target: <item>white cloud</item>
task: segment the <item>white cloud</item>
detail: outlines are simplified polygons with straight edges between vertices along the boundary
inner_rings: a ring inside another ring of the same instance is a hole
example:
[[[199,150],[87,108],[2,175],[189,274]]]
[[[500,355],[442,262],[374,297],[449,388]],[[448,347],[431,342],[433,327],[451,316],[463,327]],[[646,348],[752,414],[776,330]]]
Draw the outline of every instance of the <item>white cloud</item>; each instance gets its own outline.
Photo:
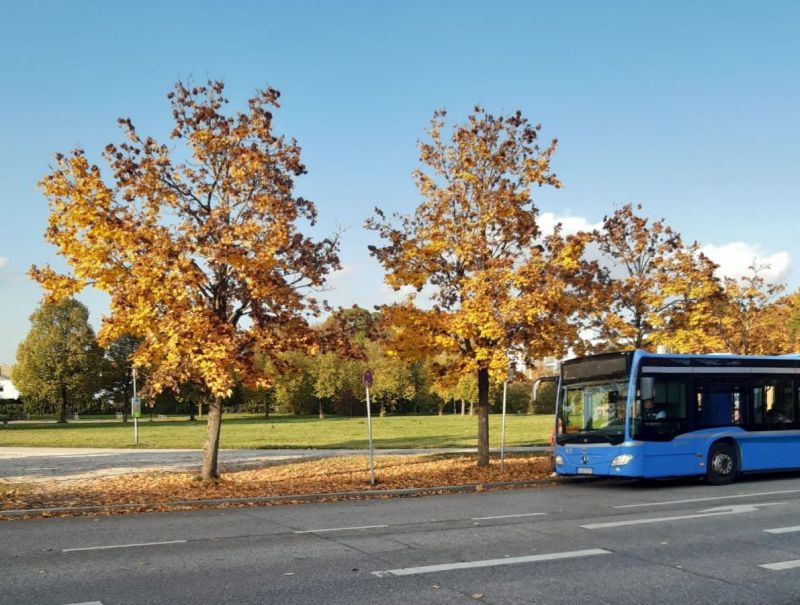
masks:
[[[537,219],[538,224],[544,235],[548,235],[552,233],[557,223],[561,223],[562,227],[562,234],[567,235],[575,234],[580,231],[590,231],[602,227],[602,222],[594,223],[590,223],[586,218],[578,216],[557,216],[552,212],[542,212]]]
[[[779,252],[772,254],[765,253],[761,245],[738,241],[719,245],[707,244],[701,247],[701,251],[712,260],[719,265],[718,276],[737,279],[749,273],[749,267],[755,262],[757,266],[769,266],[759,273],[767,280],[771,282],[782,281],[789,270],[790,258],[788,252]]]
[[[398,303],[404,300],[411,294],[416,292],[415,288],[406,285],[396,291],[384,281],[384,275],[378,263],[363,263],[343,263],[342,269],[332,273],[329,277],[327,288],[324,292],[317,294],[317,298],[326,300],[334,307],[340,307],[348,308],[355,304],[371,310],[375,305],[380,305]],[[428,306],[429,288],[425,288],[417,297],[418,304]]]
[[[8,257],[4,257],[0,256],[0,268],[2,268],[8,265],[9,260]]]
[[[401,286],[400,290],[395,290],[387,284],[383,282],[377,292],[376,303],[380,305],[387,304],[393,304],[402,302],[408,298],[408,296],[416,293],[416,289],[411,286]],[[424,292],[417,294],[417,304],[424,307],[427,298]]]

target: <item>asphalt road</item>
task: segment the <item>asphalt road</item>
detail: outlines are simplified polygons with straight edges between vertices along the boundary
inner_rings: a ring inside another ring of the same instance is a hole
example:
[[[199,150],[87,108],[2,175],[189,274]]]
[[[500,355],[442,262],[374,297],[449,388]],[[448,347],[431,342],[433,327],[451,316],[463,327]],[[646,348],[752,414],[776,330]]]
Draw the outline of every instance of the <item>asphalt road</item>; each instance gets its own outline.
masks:
[[[727,487],[709,487],[693,481],[650,483],[618,482],[573,483],[549,488],[414,498],[88,518],[0,522],[0,603],[58,605],[77,603],[128,604],[257,604],[468,603],[671,604],[712,603],[795,604],[800,602],[800,474],[753,478]]]

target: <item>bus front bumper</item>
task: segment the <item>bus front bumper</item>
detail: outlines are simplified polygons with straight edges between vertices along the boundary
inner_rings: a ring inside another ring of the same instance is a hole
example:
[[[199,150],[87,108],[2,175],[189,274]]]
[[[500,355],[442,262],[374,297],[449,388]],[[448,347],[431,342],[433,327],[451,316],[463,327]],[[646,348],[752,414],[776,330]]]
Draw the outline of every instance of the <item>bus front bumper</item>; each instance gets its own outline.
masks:
[[[612,476],[631,477],[642,476],[643,466],[642,450],[640,446],[624,444],[619,445],[597,444],[570,444],[562,446],[557,445],[554,449],[554,466],[556,474],[567,476]]]

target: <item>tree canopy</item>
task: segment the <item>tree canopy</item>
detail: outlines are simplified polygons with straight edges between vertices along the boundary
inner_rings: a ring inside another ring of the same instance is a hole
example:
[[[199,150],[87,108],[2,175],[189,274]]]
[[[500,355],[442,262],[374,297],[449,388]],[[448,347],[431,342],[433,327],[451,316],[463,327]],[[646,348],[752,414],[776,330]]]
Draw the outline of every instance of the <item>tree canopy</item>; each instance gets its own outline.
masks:
[[[464,125],[455,125],[447,137],[444,111],[435,112],[429,132],[430,140],[420,143],[420,160],[424,168],[415,171],[414,178],[422,200],[412,215],[389,218],[379,208],[366,226],[379,234],[385,244],[369,248],[386,270],[386,282],[393,287],[414,286],[418,291],[427,286],[434,307],[425,310],[408,303],[383,308],[396,349],[418,357],[441,351],[458,366],[459,372],[475,372],[479,381],[478,465],[488,465],[488,407],[490,374],[503,378],[508,371],[511,356],[528,359],[544,353],[564,353],[578,338],[577,311],[587,298],[580,296],[591,283],[592,267],[582,259],[586,235],[563,236],[558,229],[552,234],[541,233],[531,192],[532,186],[561,186],[550,165],[557,142],[539,146],[540,126],[532,124],[518,112],[507,116],[494,116],[477,106]]]
[[[660,343],[678,352],[695,352],[708,350],[708,326],[720,294],[719,284],[714,274],[716,265],[701,253],[697,243],[686,245],[679,234],[662,220],[651,221],[635,212],[642,207],[626,204],[605,218],[601,228],[594,233],[593,239],[603,257],[604,271],[594,289],[598,303],[593,314],[594,346],[610,350],[630,348],[653,348]]]
[[[336,238],[316,241],[302,232],[316,223],[317,211],[313,202],[294,194],[294,179],[306,172],[297,143],[273,132],[273,111],[279,107],[279,91],[267,87],[250,98],[246,111],[225,114],[224,84],[213,80],[200,87],[179,82],[169,96],[175,125],[170,138],[185,145],[180,149],[139,133],[129,118],[119,120],[127,141],[106,146],[103,155],[111,171],[110,179],[79,149],[56,157],[56,164],[40,184],[51,205],[46,238],[68,262],[72,272],[63,276],[48,267],[31,269],[31,273],[55,301],[90,285],[111,295],[111,313],[103,322],[99,336],[104,343],[127,333],[143,340],[132,361],[151,370],[148,387],[152,393],[190,383],[201,385],[212,397],[202,476],[215,478],[222,399],[230,395],[237,381],[247,385],[268,386],[270,378],[257,361],[262,354],[279,363],[283,351],[313,347],[315,337],[306,320],[322,309],[311,291],[321,288],[330,272],[339,266]]]
[[[59,422],[66,422],[67,408],[77,409],[91,401],[96,388],[102,364],[102,354],[97,344],[94,332],[88,321],[89,313],[85,305],[72,298],[66,298],[57,302],[45,303],[30,316],[31,327],[25,339],[18,346],[16,364],[13,369],[12,379],[24,400],[47,410],[58,410]]]

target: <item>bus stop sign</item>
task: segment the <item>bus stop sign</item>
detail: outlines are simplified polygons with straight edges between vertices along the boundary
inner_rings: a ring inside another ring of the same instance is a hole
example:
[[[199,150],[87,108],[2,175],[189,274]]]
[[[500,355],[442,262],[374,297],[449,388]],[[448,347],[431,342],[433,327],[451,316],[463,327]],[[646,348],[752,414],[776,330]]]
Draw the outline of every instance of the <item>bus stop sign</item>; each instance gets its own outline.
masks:
[[[137,396],[131,399],[131,414],[133,418],[137,418],[141,417],[141,398]]]
[[[363,377],[363,384],[364,384],[366,388],[371,388],[373,383],[373,377],[372,372],[368,369],[364,372]]]

